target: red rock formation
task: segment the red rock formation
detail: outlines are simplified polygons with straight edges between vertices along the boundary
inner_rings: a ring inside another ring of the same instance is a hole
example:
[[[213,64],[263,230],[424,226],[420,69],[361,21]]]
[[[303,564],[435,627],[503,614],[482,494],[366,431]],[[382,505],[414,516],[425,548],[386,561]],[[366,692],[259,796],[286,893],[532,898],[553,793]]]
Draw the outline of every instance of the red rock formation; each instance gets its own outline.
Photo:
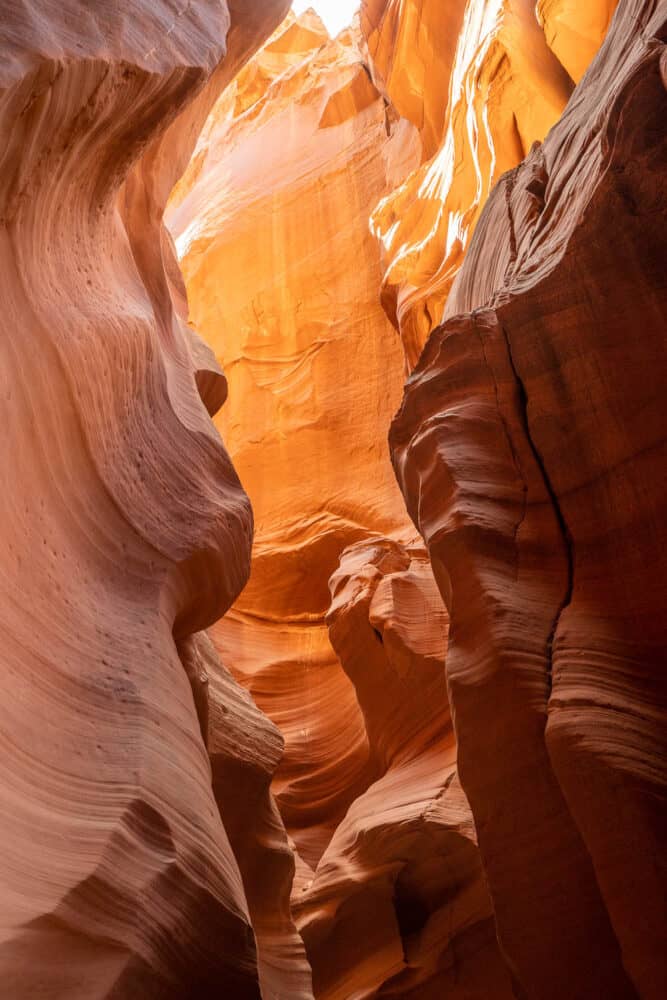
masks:
[[[664,331],[667,318],[665,165],[667,4],[631,0],[620,5],[605,43],[553,131],[493,190],[448,303],[445,323],[432,336],[410,381],[391,436],[395,467],[410,510],[428,545],[436,576],[451,613],[451,644],[446,668],[458,739],[460,775],[474,814],[502,946],[513,971],[518,997],[664,997],[667,987],[664,947],[666,883],[660,872],[665,810],[665,572],[659,554],[665,545]]]
[[[214,795],[242,877],[257,945],[261,994],[264,1000],[313,1000],[311,975],[302,940],[293,924],[290,909],[290,898],[295,870],[295,857],[270,790],[270,783],[284,752],[284,742],[278,730],[256,707],[249,694],[242,689],[220,662],[211,640],[203,633],[196,637],[196,654],[199,668],[207,679],[210,693],[209,755],[211,759]]]
[[[567,0],[537,3],[533,0],[459,0],[444,4],[426,0],[364,0],[361,24],[368,40],[369,53],[393,103],[421,130],[425,157],[423,165],[376,207],[372,225],[382,244],[384,269],[382,301],[403,340],[408,370],[414,366],[431,330],[439,323],[445,303],[489,193],[500,176],[521,161],[535,140],[541,140],[562,113],[574,86],[602,40],[617,0],[595,0],[591,3],[573,5]]]
[[[378,779],[355,801],[336,831],[311,880],[295,897],[295,910],[313,968],[316,996],[321,1000],[343,1000],[351,996],[484,998],[512,997],[508,976],[497,948],[491,906],[484,880],[470,811],[456,776],[456,753],[445,687],[445,658],[447,618],[423,549],[408,550],[393,542],[378,540],[348,547],[331,581],[332,603],[328,618],[332,643],[354,685],[362,712]]]
[[[329,604],[328,581],[345,546],[370,534],[414,536],[391,469],[385,433],[401,397],[401,347],[377,299],[381,276],[377,245],[367,226],[371,208],[419,162],[419,139],[411,124],[398,121],[370,80],[351,31],[332,41],[313,13],[289,19],[244,70],[215,107],[190,166],[170,204],[169,221],[181,254],[194,324],[215,351],[229,379],[230,397],[217,421],[254,508],[256,528],[251,581],[232,611],[212,632],[222,658],[284,734],[287,749],[273,784],[283,818],[305,861],[314,866],[351,802],[371,781],[366,732],[353,689],[330,645],[325,617]]]
[[[17,0],[0,18],[0,290],[0,394],[7,484],[0,502],[0,615],[4,652],[0,682],[0,994],[11,999],[232,1000],[506,1000],[657,1000],[666,995],[664,842],[666,697],[664,403],[667,111],[667,0],[624,0],[597,61],[585,72],[607,30],[616,0],[364,0],[359,24],[332,41],[313,12],[283,22],[288,0],[122,0],[115,4]],[[378,295],[416,364],[390,437],[396,475],[430,556],[417,544],[388,460],[385,432],[401,391],[403,354]],[[250,585],[251,506],[210,418],[215,415],[257,511],[257,531]],[[167,199],[176,244],[162,225]]]
[[[224,399],[224,384],[209,353],[182,327],[169,295],[176,276],[160,231],[163,204],[189,155],[198,131],[218,90],[277,23],[287,4],[232,4],[227,57],[224,42],[230,22],[226,4],[213,1],[83,4],[68,2],[5,5],[0,23],[0,128],[3,138],[0,170],[2,449],[12,488],[3,491],[1,506],[3,670],[0,721],[3,748],[0,784],[0,975],[6,997],[207,997],[226,992],[236,997],[260,997],[255,949],[241,873],[212,795],[210,765],[200,733],[206,705],[186,671],[188,636],[214,620],[231,604],[247,577],[251,524],[248,502],[199,396],[213,409]]]

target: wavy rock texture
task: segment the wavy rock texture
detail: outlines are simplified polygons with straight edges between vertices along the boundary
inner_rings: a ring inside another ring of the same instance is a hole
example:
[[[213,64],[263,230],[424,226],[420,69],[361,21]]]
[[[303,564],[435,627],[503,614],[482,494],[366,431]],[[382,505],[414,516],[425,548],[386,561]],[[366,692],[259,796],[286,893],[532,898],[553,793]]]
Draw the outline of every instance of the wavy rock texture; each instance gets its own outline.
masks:
[[[205,633],[199,633],[193,650],[198,676],[204,678],[209,692],[208,747],[212,768],[213,792],[242,877],[258,951],[259,978],[263,1000],[313,1000],[311,974],[302,939],[297,932],[291,917],[290,900],[295,871],[295,859],[269,786],[284,752],[284,742],[277,728],[258,710],[250,697],[220,662],[213,643]]]
[[[329,604],[328,581],[345,546],[370,534],[414,536],[393,475],[386,445],[386,429],[399,401],[402,381],[401,347],[377,300],[381,276],[377,246],[367,226],[371,210],[419,161],[420,140],[411,124],[399,121],[371,82],[351,31],[332,41],[313,13],[289,19],[239,76],[215,108],[191,164],[170,205],[169,223],[179,248],[194,322],[225,367],[231,397],[217,420],[255,511],[256,532],[250,583],[232,611],[212,632],[222,657],[285,736],[286,751],[273,785],[284,821],[306,863],[314,867],[351,802],[373,780],[366,731],[353,688],[331,647],[325,620]]]
[[[6,4],[0,23],[0,127],[3,137],[0,175],[2,468],[11,471],[11,489],[3,491],[1,508],[3,665],[0,723],[3,750],[0,783],[0,974],[7,997],[155,997],[260,996],[256,952],[241,872],[212,794],[210,765],[201,734],[207,707],[188,660],[192,634],[216,619],[233,601],[247,578],[252,527],[249,504],[203,403],[214,410],[224,398],[224,383],[213,358],[179,321],[177,269],[160,225],[164,201],[185,164],[214,96],[284,14],[286,3],[172,2],[89,4],[43,2]]]
[[[7,486],[0,500],[0,619],[4,652],[0,685],[0,992],[14,1000],[202,1000],[209,997],[261,1000],[506,1000],[661,1000],[664,995],[666,730],[664,349],[667,241],[667,1],[643,0],[615,0],[364,0],[359,23],[332,41],[314,13],[285,19],[287,0],[120,0],[116,4],[16,0],[0,18],[0,393]],[[391,432],[392,459],[412,524],[388,461],[385,432],[399,400],[404,366],[415,367]],[[252,510],[210,416],[214,416],[255,507],[257,531],[249,586]]]
[[[667,318],[666,227],[667,4],[634,0],[620,5],[601,51],[574,94],[562,119],[517,169],[504,176],[485,208],[447,306],[446,321],[432,336],[410,381],[391,435],[395,468],[412,515],[427,542],[436,577],[451,613],[448,683],[456,723],[461,781],[471,802],[501,942],[514,976],[517,997],[662,997],[667,987],[663,940],[666,923],[664,870],[660,861],[665,831],[665,604],[667,581],[660,553],[665,545],[664,331]],[[541,4],[543,17],[554,16],[555,5]]]
[[[331,580],[332,600],[328,621],[332,643],[356,690],[378,779],[353,804],[335,833],[311,880],[295,898],[295,913],[313,966],[316,995],[323,1000],[343,1000],[350,997],[407,997],[511,998],[510,981],[497,947],[490,900],[485,886],[471,813],[456,776],[456,752],[445,684],[447,617],[423,549],[407,549],[394,542],[379,540],[358,543],[346,549]]]
[[[393,104],[421,130],[425,163],[378,206],[373,216],[373,228],[382,244],[384,271],[382,302],[403,340],[408,371],[414,366],[430,332],[441,320],[444,305],[485,202],[498,177],[521,161],[535,140],[541,140],[562,113],[572,91],[603,38],[617,0],[596,0],[582,5],[563,0],[536,3],[532,0],[459,0],[445,4],[429,0],[363,0],[361,22],[375,70]]]
[[[446,4],[433,0],[363,0],[360,11],[360,29],[365,40],[368,60],[373,79],[400,115],[418,127],[423,145],[422,154],[425,160],[432,158],[442,142],[449,96],[449,86],[467,0],[451,0]]]

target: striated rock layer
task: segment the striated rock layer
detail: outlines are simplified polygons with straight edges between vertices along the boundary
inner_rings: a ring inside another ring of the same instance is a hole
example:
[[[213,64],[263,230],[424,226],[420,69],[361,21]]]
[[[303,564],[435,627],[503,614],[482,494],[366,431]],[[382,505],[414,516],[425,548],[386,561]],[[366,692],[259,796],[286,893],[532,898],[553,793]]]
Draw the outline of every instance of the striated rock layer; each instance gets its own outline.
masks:
[[[381,299],[403,342],[408,370],[414,366],[430,332],[440,321],[444,305],[489,192],[501,175],[521,161],[535,140],[541,140],[562,113],[573,89],[603,39],[617,0],[593,0],[582,5],[563,0],[449,0],[447,4],[429,0],[363,0],[361,21],[376,79],[396,108],[419,128],[423,141],[424,163],[375,208],[372,225],[382,244],[384,275]]]
[[[309,997],[308,970],[284,906],[289,866],[275,861],[276,892],[283,900],[263,902],[247,878],[247,852],[259,848],[270,826],[273,852],[285,851],[259,775],[256,782],[257,811],[246,787],[233,808],[216,808],[205,744],[207,701],[193,661],[193,634],[215,620],[233,601],[247,578],[252,527],[248,501],[208,415],[224,400],[225,384],[213,357],[179,320],[185,309],[171,245],[161,230],[162,209],[217,93],[284,15],[287,3],[153,0],[149,3],[63,3],[4,4],[0,27],[0,184],[2,464],[11,480],[0,501],[2,669],[0,811],[0,977],[6,997],[129,998],[235,996],[290,996]],[[270,773],[278,755],[275,733],[257,723],[257,747],[249,747],[244,765]],[[269,923],[283,920],[291,968],[279,969]],[[251,808],[257,828],[239,849],[233,819],[240,808]],[[257,917],[260,969],[250,922]]]
[[[333,646],[354,686],[362,712],[377,779],[354,803],[337,829],[311,880],[295,898],[294,908],[313,968],[316,996],[322,1000],[345,1000],[350,997],[452,998],[511,998],[510,980],[498,950],[490,901],[484,880],[471,814],[456,774],[456,752],[445,686],[445,662],[447,617],[423,548],[408,550],[395,542],[381,540],[358,543],[346,549],[331,580],[332,602],[327,618]]]
[[[0,21],[1,444],[9,481],[0,501],[2,669],[0,676],[0,993],[13,998],[308,1000],[658,999],[666,995],[664,870],[666,659],[664,326],[666,321],[667,1],[641,0],[615,0],[364,0],[359,23],[332,41],[315,13],[286,17],[287,0],[140,0],[6,3]],[[257,528],[250,581],[251,505],[210,417],[214,416],[255,507]],[[390,438],[397,488],[385,444],[406,364],[412,372]]]
[[[213,348],[229,379],[230,398],[217,420],[254,508],[256,531],[250,583],[232,611],[211,633],[223,659],[285,736],[286,750],[273,785],[283,818],[305,861],[314,867],[347,808],[373,777],[365,726],[353,689],[331,646],[325,620],[329,602],[328,581],[345,546],[370,534],[415,536],[389,462],[385,431],[399,402],[402,383],[401,347],[377,300],[381,277],[378,250],[367,224],[372,207],[419,162],[420,140],[413,126],[398,119],[371,81],[351,31],[331,41],[318,17],[311,13],[289,17],[216,105],[189,168],[172,198],[168,218],[181,258],[194,324]]]
[[[295,871],[295,859],[270,789],[271,782],[284,750],[284,742],[278,730],[256,707],[249,694],[243,690],[220,662],[212,642],[204,632],[195,638],[194,652],[197,671],[207,684],[209,709],[207,740],[212,769],[213,792],[242,877],[258,951],[259,979],[263,1000],[313,1000],[311,974],[303,943],[292,921],[290,899]]]
[[[667,318],[665,169],[667,165],[667,3],[630,0],[620,5],[602,49],[543,145],[535,145],[523,163],[501,179],[479,221],[466,259],[447,303],[444,324],[433,333],[411,378],[390,436],[395,468],[411,514],[427,542],[436,578],[451,613],[448,685],[456,725],[461,781],[471,803],[503,952],[513,973],[517,997],[663,997],[667,989],[664,857],[666,768],[665,599],[665,455],[664,332]],[[557,4],[540,4],[542,16],[558,18]]]

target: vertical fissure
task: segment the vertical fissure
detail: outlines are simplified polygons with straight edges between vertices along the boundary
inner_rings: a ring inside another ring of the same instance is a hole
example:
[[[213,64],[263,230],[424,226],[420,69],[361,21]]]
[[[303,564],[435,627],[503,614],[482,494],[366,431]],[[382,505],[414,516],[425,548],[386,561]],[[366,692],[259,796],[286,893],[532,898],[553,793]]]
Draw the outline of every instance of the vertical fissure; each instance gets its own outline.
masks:
[[[562,539],[566,561],[566,572],[567,576],[565,591],[552,622],[546,645],[546,669],[547,701],[551,695],[553,687],[553,653],[556,634],[564,611],[571,603],[573,590],[574,568],[574,549],[573,540],[555,490],[546,468],[544,460],[531,434],[528,416],[528,396],[524,382],[519,373],[513,355],[510,338],[503,324],[498,322],[506,345],[508,360],[516,383],[519,400],[519,411],[524,432],[532,453],[539,468],[557,521]]]

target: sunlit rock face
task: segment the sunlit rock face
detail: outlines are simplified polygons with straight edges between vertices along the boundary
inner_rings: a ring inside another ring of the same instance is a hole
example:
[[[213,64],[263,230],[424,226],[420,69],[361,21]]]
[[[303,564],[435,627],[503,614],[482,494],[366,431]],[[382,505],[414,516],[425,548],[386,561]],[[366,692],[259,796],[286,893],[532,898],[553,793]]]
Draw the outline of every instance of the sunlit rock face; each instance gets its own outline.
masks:
[[[561,115],[573,89],[603,39],[617,0],[598,0],[578,5],[566,0],[467,0],[443,4],[430,0],[367,0],[362,5],[361,24],[375,72],[395,106],[421,130],[425,163],[375,209],[372,224],[382,246],[384,273],[382,300],[389,316],[401,334],[408,370],[414,366],[431,330],[441,321],[444,305],[489,192],[500,176],[521,161],[536,140],[541,140]]]
[[[177,243],[191,304],[191,318],[222,362],[230,385],[229,399],[217,420],[254,508],[256,531],[251,580],[238,603],[213,634],[223,659],[281,730],[287,747],[274,784],[282,815],[306,863],[314,866],[348,806],[373,778],[366,731],[353,689],[330,644],[325,617],[330,602],[328,582],[344,547],[375,532],[387,537],[414,534],[390,464],[385,435],[401,396],[402,368],[401,346],[378,301],[381,274],[378,249],[367,222],[374,205],[419,163],[421,144],[414,126],[397,118],[370,79],[351,31],[332,42],[315,14],[289,19],[228,90],[214,110],[188,171],[172,200],[168,221]]]
[[[410,510],[427,543],[436,577],[451,612],[448,683],[458,742],[459,774],[471,804],[503,949],[520,997],[663,997],[666,990],[664,868],[666,654],[664,545],[666,504],[665,455],[664,331],[667,321],[665,169],[667,165],[667,4],[631,0],[620,4],[601,50],[577,88],[561,120],[518,168],[504,176],[488,201],[449,299],[444,324],[433,333],[410,380],[391,434],[394,465]],[[575,14],[571,7],[537,5],[559,44],[565,46]]]
[[[353,804],[336,831],[313,876],[294,897],[294,911],[312,963],[316,996],[322,1000],[343,1000],[351,996],[418,998],[450,997],[471,1000],[512,998],[511,983],[498,949],[490,899],[485,885],[472,817],[456,773],[456,750],[446,691],[445,670],[447,616],[423,548],[408,548],[387,540],[358,542],[346,549],[330,582],[332,601],[327,617],[332,644],[357,693],[377,779]]]
[[[437,0],[363,0],[360,10],[360,26],[367,48],[367,56],[373,79],[400,115],[413,123],[419,131],[423,146],[422,159],[430,159],[437,151],[441,143],[445,126],[451,76],[467,0],[452,0],[445,4]]]
[[[332,41],[315,15],[287,16],[287,0],[116,1],[7,3],[0,19],[0,390],[5,487],[0,502],[0,740],[0,994],[11,1000],[380,1000],[661,1000],[667,993],[663,868],[666,768],[664,337],[666,322],[667,2],[643,0],[613,0],[365,0],[356,24]]]
[[[260,996],[258,959],[241,871],[212,793],[210,765],[202,735],[207,707],[190,668],[191,636],[223,614],[247,579],[252,528],[249,503],[207,413],[224,399],[224,381],[211,354],[181,322],[176,263],[160,226],[165,199],[189,159],[196,137],[218,92],[285,14],[286,3],[230,4],[212,0],[53,4],[4,4],[0,24],[0,168],[2,460],[6,481],[0,502],[2,660],[0,710],[2,773],[0,777],[0,977],[2,996],[58,998]]]

